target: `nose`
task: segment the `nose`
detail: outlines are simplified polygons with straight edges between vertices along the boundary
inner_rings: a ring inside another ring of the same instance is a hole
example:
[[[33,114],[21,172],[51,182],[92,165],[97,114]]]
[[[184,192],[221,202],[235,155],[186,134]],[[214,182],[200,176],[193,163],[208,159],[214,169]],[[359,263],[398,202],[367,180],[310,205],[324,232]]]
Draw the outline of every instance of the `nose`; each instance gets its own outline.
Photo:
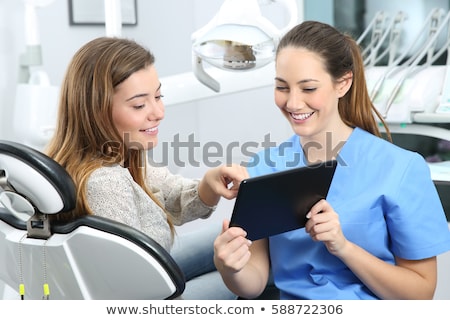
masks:
[[[159,121],[163,119],[164,118],[165,108],[163,102],[160,100],[156,101],[156,99],[152,104],[148,113],[148,120],[153,121]]]
[[[288,93],[287,97],[286,106],[289,110],[297,110],[302,109],[305,105],[304,99],[302,98],[302,94],[296,90],[292,90]]]

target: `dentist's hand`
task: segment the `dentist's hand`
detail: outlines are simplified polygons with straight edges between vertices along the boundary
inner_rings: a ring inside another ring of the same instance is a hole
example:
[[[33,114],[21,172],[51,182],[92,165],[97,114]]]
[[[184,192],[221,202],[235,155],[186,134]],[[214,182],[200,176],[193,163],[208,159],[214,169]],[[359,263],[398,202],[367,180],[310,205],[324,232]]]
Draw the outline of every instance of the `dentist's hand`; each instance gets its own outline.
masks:
[[[218,271],[226,273],[235,273],[240,271],[248,262],[251,255],[249,249],[252,243],[251,241],[246,238],[246,233],[241,227],[229,227],[229,220],[223,220],[222,233],[218,236],[214,242],[214,262]]]
[[[310,235],[313,240],[323,242],[326,246],[329,252],[334,255],[339,256],[340,253],[348,243],[342,231],[338,215],[326,200],[322,199],[313,206],[307,216],[308,220],[305,227],[306,232]]]

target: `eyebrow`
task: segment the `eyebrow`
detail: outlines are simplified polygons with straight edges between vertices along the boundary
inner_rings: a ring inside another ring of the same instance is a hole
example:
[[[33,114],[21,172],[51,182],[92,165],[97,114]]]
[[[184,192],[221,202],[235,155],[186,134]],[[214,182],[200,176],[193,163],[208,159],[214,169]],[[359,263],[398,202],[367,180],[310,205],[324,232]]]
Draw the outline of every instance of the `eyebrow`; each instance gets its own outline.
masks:
[[[311,82],[319,82],[318,80],[310,78],[306,78],[308,79],[304,79],[297,82],[297,84],[299,84]],[[275,80],[278,81],[286,83],[287,81],[281,78],[277,77],[275,77]]]
[[[137,98],[144,97],[150,95],[147,93],[141,93],[143,94],[138,94],[131,97],[127,99],[126,100],[126,101],[130,101]],[[156,91],[159,91],[161,88],[161,83],[160,83]]]

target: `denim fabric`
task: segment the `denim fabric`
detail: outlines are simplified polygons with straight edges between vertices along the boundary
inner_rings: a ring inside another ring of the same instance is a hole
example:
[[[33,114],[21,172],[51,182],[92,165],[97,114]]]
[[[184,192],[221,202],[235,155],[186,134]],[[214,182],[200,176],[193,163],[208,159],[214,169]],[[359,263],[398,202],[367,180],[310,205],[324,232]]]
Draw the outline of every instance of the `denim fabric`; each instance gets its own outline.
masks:
[[[183,272],[186,278],[186,287],[180,299],[189,300],[224,300],[235,299],[238,297],[226,288],[219,273],[214,266],[213,259],[214,252],[213,247],[213,242],[221,230],[221,226],[212,225],[211,228],[204,228],[189,232],[184,233],[177,235],[172,249],[171,254]]]

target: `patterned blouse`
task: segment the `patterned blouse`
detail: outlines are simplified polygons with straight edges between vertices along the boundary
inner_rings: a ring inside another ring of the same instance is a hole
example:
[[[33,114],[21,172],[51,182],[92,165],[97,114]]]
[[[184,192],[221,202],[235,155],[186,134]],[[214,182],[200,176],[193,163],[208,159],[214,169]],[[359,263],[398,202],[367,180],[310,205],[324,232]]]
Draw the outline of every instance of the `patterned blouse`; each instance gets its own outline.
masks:
[[[102,167],[94,171],[88,179],[87,184],[87,200],[93,214],[109,218],[121,222],[137,229],[147,234],[169,251],[173,243],[166,214],[145,192],[133,179],[127,168],[117,165],[109,167]],[[210,207],[203,203],[198,195],[198,185],[200,180],[186,178],[170,173],[166,167],[147,167],[147,174],[146,181],[148,186],[158,200],[171,215],[175,225],[180,225],[198,218],[208,218],[217,207]]]

